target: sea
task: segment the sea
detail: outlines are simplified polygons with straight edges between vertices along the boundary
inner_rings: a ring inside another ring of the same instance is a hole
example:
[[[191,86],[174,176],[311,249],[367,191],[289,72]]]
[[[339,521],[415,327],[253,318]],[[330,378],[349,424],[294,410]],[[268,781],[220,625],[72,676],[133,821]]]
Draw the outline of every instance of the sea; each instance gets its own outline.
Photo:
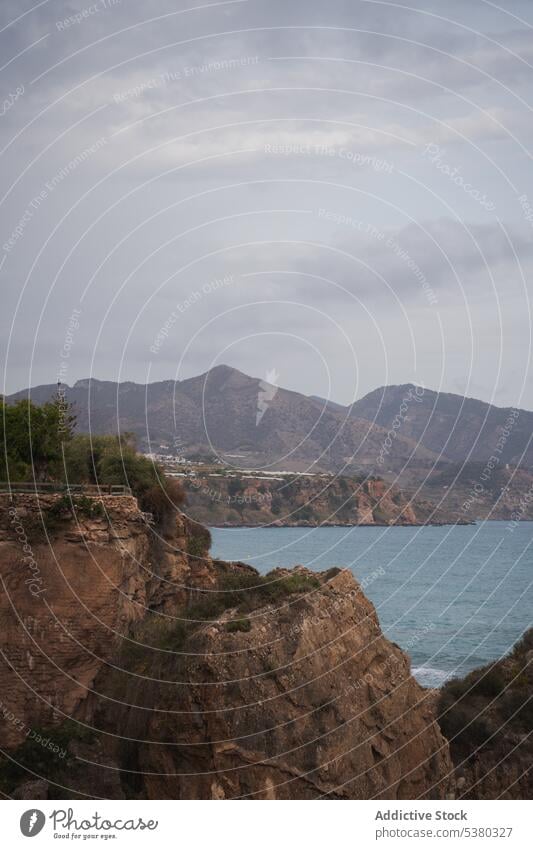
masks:
[[[211,528],[213,556],[227,560],[241,560],[254,566],[263,574],[276,567],[302,565],[318,572],[336,566],[350,569],[363,586],[366,594],[375,605],[384,633],[411,655],[413,674],[423,686],[438,687],[451,678],[464,675],[471,670],[503,656],[532,624],[533,592],[533,522],[510,523],[499,521],[472,525],[407,527]]]

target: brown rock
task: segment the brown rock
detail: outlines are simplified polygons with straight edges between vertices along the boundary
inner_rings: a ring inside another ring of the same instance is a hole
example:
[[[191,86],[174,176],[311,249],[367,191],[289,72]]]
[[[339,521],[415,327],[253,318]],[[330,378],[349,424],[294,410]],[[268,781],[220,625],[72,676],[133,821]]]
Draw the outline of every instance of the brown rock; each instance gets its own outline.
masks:
[[[12,502],[7,495],[0,495],[0,575],[3,583],[0,599],[0,621],[2,625],[3,656],[0,660],[0,745],[15,745],[23,739],[28,727],[56,725],[71,715],[92,690],[96,675],[115,653],[123,634],[150,609],[177,610],[187,598],[188,587],[195,585],[197,572],[203,569],[200,558],[190,559],[186,553],[187,537],[183,518],[177,517],[174,541],[169,542],[160,558],[151,557],[157,546],[153,530],[143,521],[135,498],[124,496],[103,496],[99,501],[103,506],[105,518],[65,517],[43,530],[43,522],[60,495],[16,494]]]
[[[410,673],[408,658],[382,635],[374,609],[349,572],[343,571],[314,591],[275,608],[269,605],[250,614],[251,631],[228,633],[223,624],[203,626],[187,644],[186,651],[193,653],[182,666],[171,657],[162,669],[161,678],[186,681],[188,686],[160,685],[151,689],[142,705],[151,703],[158,711],[146,714],[134,709],[130,718],[140,737],[159,744],[142,744],[137,752],[137,769],[144,773],[145,794],[150,798],[276,798],[280,799],[333,798],[444,798],[452,789],[449,749],[435,722],[432,706]],[[238,618],[239,614],[229,611],[224,619]]]

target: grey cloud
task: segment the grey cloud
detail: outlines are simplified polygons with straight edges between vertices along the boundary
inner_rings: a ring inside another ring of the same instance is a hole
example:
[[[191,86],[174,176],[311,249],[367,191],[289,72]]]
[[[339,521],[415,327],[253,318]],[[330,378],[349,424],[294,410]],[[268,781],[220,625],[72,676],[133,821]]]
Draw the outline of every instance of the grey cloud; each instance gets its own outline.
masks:
[[[494,297],[480,298],[492,286],[486,260],[509,318],[523,319],[525,307],[517,262],[492,215],[449,181],[421,155],[428,142],[450,147],[449,161],[491,196],[512,238],[528,282],[531,277],[531,236],[520,194],[533,198],[530,165],[506,129],[528,142],[532,116],[515,95],[528,97],[532,70],[509,50],[528,61],[533,58],[529,31],[514,19],[485,4],[447,3],[446,15],[504,44],[505,50],[478,34],[438,19],[443,4],[419,0],[420,12],[369,3],[257,0],[174,15],[192,5],[157,0],[148,6],[125,1],[62,29],[56,24],[92,5],[81,0],[43,4],[0,35],[7,61],[46,33],[49,37],[8,65],[3,75],[4,93],[23,83],[25,91],[1,118],[2,145],[21,133],[3,156],[1,245],[20,227],[23,233],[5,255],[0,281],[5,292],[1,334],[5,341],[19,291],[51,231],[65,218],[29,276],[28,291],[16,320],[8,364],[10,390],[28,383],[28,331],[34,329],[55,277],[59,275],[36,339],[35,381],[48,378],[70,309],[94,274],[72,360],[72,379],[86,375],[95,339],[114,295],[129,280],[104,324],[96,359],[99,376],[114,375],[129,332],[140,315],[126,348],[125,369],[130,377],[145,377],[150,342],[174,306],[211,279],[233,271],[239,283],[212,297],[202,299],[186,315],[184,339],[225,309],[240,305],[245,298],[298,300],[319,312],[254,311],[249,330],[257,335],[274,326],[286,333],[292,326],[325,349],[329,361],[342,360],[341,347],[320,318],[320,312],[344,319],[346,332],[375,351],[380,341],[350,295],[356,295],[388,335],[400,378],[411,379],[410,340],[392,338],[408,314],[428,368],[426,383],[437,382],[441,366],[436,335],[427,329],[440,309],[446,328],[460,291],[451,264],[456,270],[470,304],[476,302],[480,359],[478,385],[490,386],[491,351],[482,326],[494,328]],[[243,331],[235,312],[210,335],[200,333],[186,368],[201,370]],[[286,359],[286,383],[313,391],[313,375],[300,352],[288,345],[279,349]],[[369,222],[383,233],[385,242],[319,218],[320,208]],[[235,354],[238,366],[261,373],[268,348],[261,346]],[[181,354],[179,333],[157,359],[157,378],[169,373]],[[65,173],[22,227],[20,222],[43,187],[61,173]],[[461,382],[462,339],[449,362],[451,387]],[[2,26],[31,7],[9,0],[0,9]],[[257,56],[258,62],[238,67],[209,69],[210,63]],[[438,306],[428,304],[413,262],[439,297]],[[445,201],[468,226],[481,249],[444,207]],[[316,281],[316,275],[338,280],[349,294]],[[423,230],[408,220],[420,221],[450,258],[450,264]],[[513,0],[508,9],[527,17],[527,4]],[[383,374],[368,364],[367,388]],[[339,396],[350,394],[339,373],[335,379]],[[296,149],[291,153],[268,153],[266,145]],[[106,142],[94,153],[85,154],[102,137]],[[508,352],[521,364],[509,336]],[[457,324],[465,318],[455,306]],[[392,238],[401,248],[386,247]]]

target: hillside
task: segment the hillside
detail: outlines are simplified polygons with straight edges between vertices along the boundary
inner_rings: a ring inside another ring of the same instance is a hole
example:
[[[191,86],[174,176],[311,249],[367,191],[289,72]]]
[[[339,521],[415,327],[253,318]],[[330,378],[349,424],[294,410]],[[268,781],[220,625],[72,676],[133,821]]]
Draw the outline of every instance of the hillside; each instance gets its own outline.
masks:
[[[353,404],[350,415],[373,422],[388,430],[393,424],[395,417],[403,413],[398,433],[413,440],[435,454],[456,462],[484,462],[496,453],[501,463],[533,468],[533,412],[496,407],[481,401],[448,393],[439,393],[408,384],[378,388]]]
[[[481,520],[486,519],[512,522],[524,520],[533,521],[533,471],[506,465],[489,470],[486,463],[449,464],[444,470],[432,473],[419,490],[415,480],[412,497],[426,499],[447,513],[472,519]]]

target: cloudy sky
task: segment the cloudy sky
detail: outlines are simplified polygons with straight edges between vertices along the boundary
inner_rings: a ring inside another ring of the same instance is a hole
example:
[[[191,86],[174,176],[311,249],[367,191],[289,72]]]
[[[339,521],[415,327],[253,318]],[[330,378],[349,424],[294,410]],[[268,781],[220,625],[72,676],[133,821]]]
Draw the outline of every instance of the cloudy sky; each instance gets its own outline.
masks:
[[[382,0],[231,0],[227,2],[107,0],[1,0],[0,37],[2,41],[0,311],[4,392],[63,378],[69,384],[89,375],[112,380],[184,379],[225,362],[259,378],[276,371],[280,385],[347,403],[383,384],[413,382],[506,405],[533,407],[530,346],[533,251],[533,170],[531,158],[533,83],[533,8],[529,0],[412,1],[410,5]]]

